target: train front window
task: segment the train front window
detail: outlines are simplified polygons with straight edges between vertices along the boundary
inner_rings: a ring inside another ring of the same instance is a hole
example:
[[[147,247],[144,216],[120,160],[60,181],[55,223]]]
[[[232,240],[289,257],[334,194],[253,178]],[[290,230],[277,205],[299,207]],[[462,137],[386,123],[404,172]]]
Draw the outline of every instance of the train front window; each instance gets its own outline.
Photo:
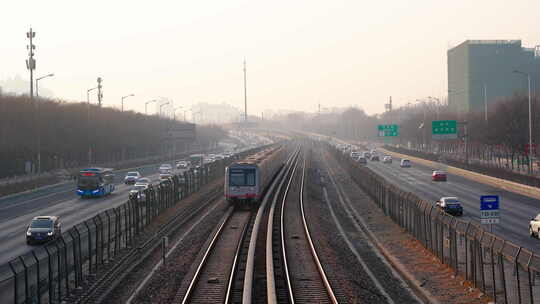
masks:
[[[232,186],[255,186],[256,182],[255,170],[253,169],[231,169],[229,175],[229,185]]]

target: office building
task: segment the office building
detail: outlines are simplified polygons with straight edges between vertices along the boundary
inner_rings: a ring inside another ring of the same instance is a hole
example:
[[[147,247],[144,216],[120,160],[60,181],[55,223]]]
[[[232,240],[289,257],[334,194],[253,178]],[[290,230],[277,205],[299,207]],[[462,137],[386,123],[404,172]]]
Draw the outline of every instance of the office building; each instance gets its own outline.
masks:
[[[517,94],[527,94],[527,78],[523,75],[512,72],[516,70],[531,74],[531,85],[533,92],[540,90],[540,55],[539,48],[523,48],[520,40],[468,40],[453,48],[448,50],[447,54],[448,64],[448,102],[449,106],[460,113],[485,111],[491,105],[499,101]]]

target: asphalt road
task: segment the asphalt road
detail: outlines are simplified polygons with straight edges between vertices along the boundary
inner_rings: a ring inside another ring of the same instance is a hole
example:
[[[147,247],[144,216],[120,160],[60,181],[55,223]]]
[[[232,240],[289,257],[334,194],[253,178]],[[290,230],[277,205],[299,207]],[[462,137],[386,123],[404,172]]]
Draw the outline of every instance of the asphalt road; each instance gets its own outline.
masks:
[[[4,264],[20,255],[27,253],[40,244],[30,246],[26,244],[25,234],[26,228],[33,217],[41,215],[59,215],[63,232],[67,231],[72,226],[92,217],[102,211],[114,207],[118,206],[127,201],[129,191],[133,186],[123,185],[123,178],[128,170],[120,170],[115,172],[116,190],[110,195],[98,198],[81,199],[75,192],[76,186],[74,181],[49,187],[31,192],[18,194],[0,199],[0,245],[0,265]],[[154,164],[136,168],[144,176],[156,182],[159,178],[158,169],[160,164]]]
[[[394,158],[393,163],[389,164],[368,161],[368,167],[404,190],[412,192],[424,199],[433,203],[445,196],[455,196],[459,198],[464,209],[464,215],[462,219],[480,223],[480,195],[500,195],[500,224],[493,225],[493,232],[498,235],[513,243],[536,252],[540,252],[540,240],[529,237],[528,222],[540,212],[540,200],[510,192],[456,175],[448,174],[448,182],[431,182],[432,169],[413,162],[411,168],[400,168],[398,159]],[[444,170],[445,165],[441,164],[440,169]],[[489,229],[488,224],[483,227]]]

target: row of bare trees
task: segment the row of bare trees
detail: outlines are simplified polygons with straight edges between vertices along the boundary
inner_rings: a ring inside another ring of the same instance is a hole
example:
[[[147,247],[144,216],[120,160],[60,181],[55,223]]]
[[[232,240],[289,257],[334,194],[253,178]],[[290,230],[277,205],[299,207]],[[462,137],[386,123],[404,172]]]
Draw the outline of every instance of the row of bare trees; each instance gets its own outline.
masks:
[[[506,163],[500,165],[509,166],[520,165],[526,161],[518,161],[522,158],[527,158],[526,145],[529,140],[528,125],[529,121],[528,96],[516,95],[489,105],[488,112],[456,113],[447,106],[431,101],[403,107],[378,115],[367,115],[363,110],[353,107],[331,113],[314,114],[296,113],[276,117],[277,125],[286,125],[295,129],[309,131],[347,139],[364,140],[377,140],[400,145],[407,148],[432,152],[439,151],[445,151],[458,157],[482,161],[500,161],[501,157],[507,159]],[[436,120],[458,120],[458,138],[454,140],[437,141],[432,139],[431,123]],[[540,112],[537,107],[540,98],[532,98],[532,125],[533,143],[540,143]],[[381,124],[399,124],[399,136],[395,138],[378,138],[377,127]]]
[[[41,155],[41,172],[59,168],[68,168],[130,159],[147,157],[164,153],[163,149],[166,132],[173,128],[181,128],[185,123],[155,116],[149,116],[133,112],[123,112],[110,108],[101,108],[95,105],[38,98],[32,100],[26,96],[12,96],[0,95],[0,177],[16,175],[36,170],[38,154]],[[195,144],[202,148],[213,145],[226,136],[225,131],[215,126],[198,126]]]

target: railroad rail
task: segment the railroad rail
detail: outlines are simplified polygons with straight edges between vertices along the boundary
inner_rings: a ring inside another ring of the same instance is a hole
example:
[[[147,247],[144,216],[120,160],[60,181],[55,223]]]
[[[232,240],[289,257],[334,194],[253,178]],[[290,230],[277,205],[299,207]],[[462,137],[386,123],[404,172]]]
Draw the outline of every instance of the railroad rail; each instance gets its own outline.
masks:
[[[230,296],[233,277],[241,246],[247,231],[250,225],[253,212],[249,211],[238,211],[234,212],[234,207],[231,206],[228,210],[224,219],[215,233],[201,260],[189,285],[185,295],[176,295],[183,298],[181,303],[228,303]]]
[[[291,166],[291,156],[286,164],[271,184],[265,195],[256,215],[254,211],[245,211],[235,210],[231,206],[212,238],[196,269],[194,274],[186,290],[180,289],[172,303],[242,303],[245,292],[243,288],[246,281],[252,283],[253,256],[249,257],[250,249],[252,241],[257,239],[258,226],[260,222],[260,215],[264,209],[269,198],[273,196],[275,186],[284,179],[285,173]],[[239,266],[242,262],[245,265]],[[251,292],[246,293],[251,296]],[[246,269],[243,273],[242,269]]]
[[[266,246],[267,250],[266,256],[267,270],[267,291],[268,303],[338,303],[337,299],[331,286],[315,249],[310,233],[304,210],[304,190],[306,161],[305,156],[302,161],[298,158],[284,190],[280,202],[277,201],[278,197],[276,196],[271,207],[268,225],[268,229]],[[301,180],[296,180],[296,169],[302,165]],[[295,185],[300,191],[291,191]]]
[[[122,258],[117,261],[90,286],[81,294],[77,296],[77,298],[72,300],[72,303],[80,304],[101,303],[105,298],[122,280],[132,269],[142,261],[160,245],[162,237],[169,235],[181,227],[201,213],[207,207],[222,196],[222,191],[218,189],[211,192],[203,202],[185,210],[177,214],[156,232],[156,233],[143,243],[130,249]]]

